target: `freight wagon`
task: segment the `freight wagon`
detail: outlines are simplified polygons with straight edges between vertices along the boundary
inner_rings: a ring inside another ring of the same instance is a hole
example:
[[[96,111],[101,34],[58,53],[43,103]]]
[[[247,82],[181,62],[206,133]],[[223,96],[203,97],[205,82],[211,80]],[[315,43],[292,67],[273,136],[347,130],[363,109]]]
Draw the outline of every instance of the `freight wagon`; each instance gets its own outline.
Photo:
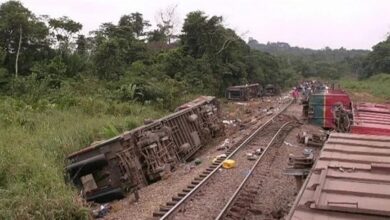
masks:
[[[150,183],[158,180],[175,168],[179,162],[184,162],[193,156],[201,147],[206,145],[211,139],[223,134],[224,128],[221,122],[219,104],[215,97],[207,96],[202,96],[195,100],[179,107],[177,111],[167,116],[126,132],[120,135],[105,141],[94,144],[77,152],[73,153],[68,156],[68,164],[66,168],[71,182],[82,191],[83,196],[89,201],[103,202],[122,197],[127,192],[135,190]]]
[[[316,163],[300,191],[286,219],[293,220],[312,219],[341,220],[345,219],[374,220],[390,219],[390,171],[390,136],[338,133],[332,133],[324,146]]]
[[[228,100],[244,101],[248,101],[249,99],[259,97],[262,93],[262,88],[258,83],[254,83],[256,84],[242,85],[228,87],[226,90],[226,94],[225,95]]]

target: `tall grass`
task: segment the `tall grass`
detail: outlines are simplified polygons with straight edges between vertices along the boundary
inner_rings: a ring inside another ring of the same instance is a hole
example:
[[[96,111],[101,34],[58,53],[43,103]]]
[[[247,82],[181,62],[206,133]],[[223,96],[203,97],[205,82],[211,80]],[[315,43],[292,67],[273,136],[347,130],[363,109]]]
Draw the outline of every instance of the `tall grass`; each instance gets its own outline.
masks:
[[[378,98],[381,101],[389,102],[390,100],[390,74],[383,74],[385,73],[376,75],[364,80],[359,80],[355,79],[347,78],[340,80],[341,86],[346,89],[350,91],[358,93],[365,92],[369,93],[374,96]]]
[[[64,182],[64,169],[66,155],[89,144],[94,140],[108,138],[126,130],[133,128],[142,123],[144,118],[157,118],[165,113],[150,106],[133,103],[117,103],[84,97],[78,99],[77,104],[62,110],[55,105],[46,103],[44,107],[34,107],[21,101],[10,98],[0,97],[0,219],[88,219],[88,212],[83,206],[82,201],[78,199],[76,190]]]

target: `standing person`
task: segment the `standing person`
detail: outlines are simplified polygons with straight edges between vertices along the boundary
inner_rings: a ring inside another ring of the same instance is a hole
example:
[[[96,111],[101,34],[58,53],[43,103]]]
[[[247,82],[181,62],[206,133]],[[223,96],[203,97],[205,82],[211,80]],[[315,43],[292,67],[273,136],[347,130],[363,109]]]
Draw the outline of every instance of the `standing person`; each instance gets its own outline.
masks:
[[[299,96],[299,91],[297,87],[294,91],[294,99],[295,101],[293,102],[297,102],[297,100]]]
[[[293,101],[295,104],[298,96],[298,89],[295,87],[294,87],[292,93]]]

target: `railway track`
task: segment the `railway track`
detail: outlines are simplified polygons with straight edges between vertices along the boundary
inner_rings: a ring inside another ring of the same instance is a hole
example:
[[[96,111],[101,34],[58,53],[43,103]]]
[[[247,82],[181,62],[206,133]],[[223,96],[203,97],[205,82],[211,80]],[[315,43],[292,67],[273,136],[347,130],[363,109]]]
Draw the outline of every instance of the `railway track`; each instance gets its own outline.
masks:
[[[164,205],[157,211],[152,214],[155,219],[214,219],[230,200],[231,197],[236,193],[235,190],[246,177],[254,162],[247,159],[246,152],[261,148],[265,149],[272,145],[268,144],[276,139],[273,137],[278,133],[281,127],[287,122],[291,121],[292,119],[282,114],[288,107],[291,103],[289,104],[246,138],[242,142],[231,148],[226,153],[227,156],[216,159],[211,165],[197,177],[185,188]],[[234,159],[239,164],[236,168],[228,170],[221,169],[224,159]],[[229,187],[224,186],[228,183]]]
[[[272,146],[280,146],[290,130],[294,128],[296,125],[295,123],[290,121],[285,123],[278,131],[274,136],[265,149],[263,153],[256,161],[253,165],[248,174],[224,207],[219,214],[214,220],[231,219],[245,219],[247,212],[251,209],[255,199],[262,187],[262,180],[264,176],[263,173],[268,169],[272,168],[272,164],[265,166],[260,167],[259,165],[261,161],[268,160],[274,160],[273,153],[267,154],[267,152],[272,151],[278,149],[271,149]]]

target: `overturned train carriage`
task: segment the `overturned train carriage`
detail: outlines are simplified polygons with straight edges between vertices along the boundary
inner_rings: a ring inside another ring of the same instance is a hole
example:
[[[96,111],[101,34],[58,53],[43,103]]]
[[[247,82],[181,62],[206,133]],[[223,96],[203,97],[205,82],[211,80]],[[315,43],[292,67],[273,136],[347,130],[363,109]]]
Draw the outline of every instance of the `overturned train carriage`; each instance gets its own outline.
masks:
[[[125,196],[125,192],[135,190],[151,182],[157,181],[176,166],[178,162],[185,161],[195,154],[201,147],[207,144],[209,140],[223,134],[223,125],[220,120],[219,116],[220,112],[218,102],[215,97],[203,96],[195,100],[179,107],[176,112],[164,117],[105,141],[90,146],[68,156],[68,165],[66,169],[69,175],[71,182],[81,189],[84,196],[88,201],[93,201],[102,202]]]
[[[233,86],[229,87],[226,89],[226,93],[225,95],[227,99],[232,100],[242,101],[246,101],[252,98],[255,98],[260,96],[262,92],[262,86],[257,83],[254,84]]]
[[[267,84],[269,85],[266,85],[264,89],[263,96],[276,96],[281,94],[281,90],[280,86],[271,84]]]

